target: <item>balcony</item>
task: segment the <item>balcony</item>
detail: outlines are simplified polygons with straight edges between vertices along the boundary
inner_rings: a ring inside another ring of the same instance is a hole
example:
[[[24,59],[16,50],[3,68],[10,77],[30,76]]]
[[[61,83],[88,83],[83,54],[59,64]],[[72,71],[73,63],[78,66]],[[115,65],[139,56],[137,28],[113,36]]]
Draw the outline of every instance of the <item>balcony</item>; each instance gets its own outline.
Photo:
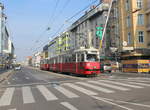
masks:
[[[150,23],[145,27],[147,27],[147,31],[150,31]]]

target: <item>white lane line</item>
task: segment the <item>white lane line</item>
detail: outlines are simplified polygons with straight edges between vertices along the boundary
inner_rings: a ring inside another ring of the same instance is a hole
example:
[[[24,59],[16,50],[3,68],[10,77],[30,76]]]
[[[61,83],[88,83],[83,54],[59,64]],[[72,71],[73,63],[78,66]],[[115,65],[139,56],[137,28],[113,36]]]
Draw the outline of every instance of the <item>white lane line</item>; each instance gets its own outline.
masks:
[[[134,109],[128,108],[126,107],[112,102],[99,97],[93,96],[92,95],[93,98],[104,102],[115,106],[119,107],[123,109],[129,110],[133,110]]]
[[[75,98],[79,97],[79,96],[68,90],[62,87],[58,86],[55,86],[57,87],[53,87],[56,89],[67,97],[70,98]]]
[[[150,84],[140,83],[133,82],[129,82],[127,83],[135,84],[143,86],[147,86],[150,87]]]
[[[70,110],[78,110],[78,109],[74,107],[74,106],[67,102],[61,102],[60,104],[69,109]]]
[[[106,82],[115,84],[125,86],[135,88],[142,88],[144,87],[133,85],[127,84],[118,82],[105,80],[98,80],[101,82]]]
[[[30,87],[22,87],[23,101],[25,104],[30,103],[34,103],[35,101],[32,94],[31,89]]]
[[[146,81],[136,80],[136,82],[141,82],[146,83],[150,83],[150,81]]]
[[[89,87],[96,90],[106,93],[114,93],[115,91],[107,89],[97,86],[90,84],[82,82],[76,82],[76,83],[84,86]]]
[[[16,88],[7,88],[3,95],[2,96],[0,100],[0,106],[7,106],[11,104],[12,99],[15,89]]]
[[[125,91],[131,90],[130,89],[122,87],[117,86],[110,84],[108,84],[96,81],[87,81],[94,84],[95,84],[104,86],[115,89]]]
[[[143,107],[150,108],[150,105],[148,105],[137,103],[129,102],[118,100],[111,99],[100,97],[103,99],[114,102],[127,104],[139,106]]]
[[[77,90],[78,91],[83,93],[87,95],[98,95],[98,94],[94,92],[83,88],[74,84],[68,83],[64,83],[66,84],[62,84],[64,85],[72,88]]]
[[[45,86],[41,85],[38,85],[37,87],[38,89],[45,98],[47,101],[57,100],[58,99],[54,94],[49,91],[51,90],[48,90]]]

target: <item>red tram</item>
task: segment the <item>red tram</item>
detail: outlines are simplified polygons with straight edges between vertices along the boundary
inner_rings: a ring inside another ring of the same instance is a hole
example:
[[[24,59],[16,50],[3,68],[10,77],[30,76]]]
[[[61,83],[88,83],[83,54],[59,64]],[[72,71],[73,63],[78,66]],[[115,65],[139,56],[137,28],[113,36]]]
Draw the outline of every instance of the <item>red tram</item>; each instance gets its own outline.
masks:
[[[55,57],[49,59],[45,59],[41,60],[40,68],[43,70],[53,71],[58,72],[65,72],[78,74],[89,75],[95,75],[100,74],[100,68],[99,55],[99,51],[96,49],[81,49],[77,50],[67,51],[66,52]]]

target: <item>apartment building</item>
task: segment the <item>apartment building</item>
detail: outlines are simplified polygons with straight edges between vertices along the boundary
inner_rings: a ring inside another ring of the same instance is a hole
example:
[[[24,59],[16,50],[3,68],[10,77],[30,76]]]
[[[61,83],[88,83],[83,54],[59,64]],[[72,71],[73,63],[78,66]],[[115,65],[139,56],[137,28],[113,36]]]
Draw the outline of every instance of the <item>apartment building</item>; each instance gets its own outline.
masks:
[[[104,27],[106,19],[107,13],[108,13],[109,5],[108,1],[111,1],[109,0],[102,0],[101,3],[96,6],[91,6],[90,10],[86,11],[84,15],[75,22],[73,23],[69,29],[70,33],[71,45],[71,49],[88,48],[93,48],[100,49],[100,37],[97,36],[96,33],[97,32],[99,27]],[[102,56],[105,56],[107,49],[108,51],[107,44],[104,39],[103,45],[102,47],[103,51],[101,53]]]
[[[4,13],[4,8],[3,4],[0,3],[0,69],[2,69],[10,67],[13,62],[14,56],[14,49],[15,49],[13,44],[11,40],[10,41],[10,36],[7,28],[6,23],[7,18],[5,14]]]
[[[149,41],[149,36],[150,38],[148,29],[149,19],[149,14],[148,9],[149,5],[149,0],[119,0],[117,1],[118,5],[119,13],[120,14],[119,16],[120,34],[120,43],[119,50],[124,54],[122,55],[128,54],[128,55],[130,54],[134,56],[139,55],[143,56],[144,55],[150,55],[150,53],[149,48],[150,50]]]
[[[146,9],[145,7],[146,15],[146,27],[147,35],[147,39],[148,43],[147,44],[148,48],[150,48],[150,0],[147,0],[146,3]]]

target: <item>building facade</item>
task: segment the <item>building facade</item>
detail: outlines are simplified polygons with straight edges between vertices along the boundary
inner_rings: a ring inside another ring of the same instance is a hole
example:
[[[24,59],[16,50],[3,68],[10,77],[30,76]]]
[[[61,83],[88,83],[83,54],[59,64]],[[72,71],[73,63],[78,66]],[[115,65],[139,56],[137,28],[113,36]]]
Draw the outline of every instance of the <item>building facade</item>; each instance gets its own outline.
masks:
[[[4,13],[4,8],[3,4],[0,3],[0,69],[3,69],[8,68],[12,65],[14,57],[14,46],[11,40],[10,41],[10,37],[6,24],[7,20],[6,22],[7,18],[6,15]]]
[[[98,37],[96,33],[98,30],[97,28],[101,26],[104,27],[106,20],[107,15],[109,7],[109,4],[106,2],[101,2],[103,3],[96,5],[98,6],[91,6],[90,10],[85,12],[85,14],[79,19],[74,23],[71,26],[69,30],[70,32],[71,45],[71,49],[88,48],[93,48],[100,49],[100,37]],[[107,44],[105,38],[102,46],[103,50],[101,54],[104,56],[106,53]]]
[[[128,54],[130,53],[142,55],[150,55],[150,53],[149,48],[150,50],[149,41],[150,43],[149,36],[148,26],[149,22],[149,14],[148,10],[149,4],[149,0],[118,0],[117,3],[118,1],[119,14],[120,14],[119,18],[120,32],[120,44],[121,44],[119,48],[120,52],[123,52]]]

